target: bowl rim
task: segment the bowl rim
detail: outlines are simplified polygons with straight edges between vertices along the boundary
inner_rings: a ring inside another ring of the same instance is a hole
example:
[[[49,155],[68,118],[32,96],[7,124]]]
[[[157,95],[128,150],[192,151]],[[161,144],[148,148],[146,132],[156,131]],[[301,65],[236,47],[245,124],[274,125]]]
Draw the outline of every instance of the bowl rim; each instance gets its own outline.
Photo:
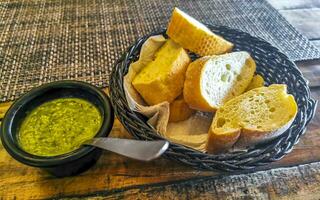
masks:
[[[73,80],[61,80],[48,83],[32,89],[28,92],[23,95],[12,104],[3,118],[2,123],[0,129],[0,134],[2,143],[4,147],[11,156],[15,159],[23,163],[31,166],[40,167],[52,167],[69,163],[85,156],[97,148],[92,146],[82,146],[75,150],[61,155],[53,156],[39,156],[28,153],[18,146],[17,142],[12,136],[13,134],[11,129],[12,124],[15,119],[16,113],[18,113],[21,107],[34,100],[34,98],[41,96],[53,89],[62,88],[76,88],[89,91],[91,93],[97,96],[101,104],[103,111],[102,115],[103,119],[102,125],[97,133],[94,137],[108,137],[109,134],[113,126],[114,118],[114,111],[109,98],[103,91],[95,86],[85,82]]]

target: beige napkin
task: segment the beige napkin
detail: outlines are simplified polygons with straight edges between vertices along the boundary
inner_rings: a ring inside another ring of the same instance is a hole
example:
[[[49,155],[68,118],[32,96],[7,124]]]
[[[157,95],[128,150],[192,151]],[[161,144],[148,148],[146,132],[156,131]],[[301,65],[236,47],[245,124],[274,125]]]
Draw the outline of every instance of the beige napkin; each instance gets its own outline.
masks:
[[[166,39],[161,35],[157,35],[149,38],[142,46],[139,58],[139,60],[131,64],[129,68],[128,73],[124,78],[124,88],[127,101],[131,110],[138,112],[148,117],[148,123],[153,127],[154,127],[158,134],[175,143],[182,144],[200,151],[205,152],[205,146],[207,138],[207,134],[212,120],[213,115],[210,113],[197,112],[187,120],[174,123],[168,123],[169,117],[169,102],[163,102],[159,104],[151,106],[147,105],[138,93],[133,87],[131,83],[137,73],[153,59],[156,51],[165,43]]]

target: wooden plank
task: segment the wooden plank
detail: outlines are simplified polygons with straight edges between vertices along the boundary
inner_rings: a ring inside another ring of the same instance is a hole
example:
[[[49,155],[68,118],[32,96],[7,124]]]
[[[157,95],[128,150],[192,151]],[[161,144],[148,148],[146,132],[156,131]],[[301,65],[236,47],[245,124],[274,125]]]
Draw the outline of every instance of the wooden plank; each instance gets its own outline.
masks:
[[[191,179],[185,181],[171,182],[164,184],[147,185],[134,187],[108,192],[102,192],[93,194],[95,199],[120,199],[124,198],[129,199],[205,199],[272,199],[320,199],[320,163],[315,163],[310,165],[306,165],[285,169],[275,169],[267,171],[244,175],[239,175],[227,176],[220,178],[212,177]],[[86,199],[92,197],[91,195],[86,196],[73,196],[73,199]]]
[[[314,40],[310,42],[317,47],[319,50],[320,48],[320,40]]]
[[[53,177],[43,170],[26,166],[12,159],[0,144],[0,197],[7,199],[11,199],[15,198],[22,199],[40,199],[59,196],[63,194],[67,196],[77,194],[82,195],[99,191],[108,191],[136,185],[150,184],[191,178],[197,176],[210,176],[217,173],[212,172],[202,172],[180,164],[176,162],[170,161],[162,158],[151,162],[141,162],[125,158],[109,152],[104,152],[97,164],[88,171],[78,176],[63,178],[57,178]],[[131,136],[123,130],[121,132],[122,127],[117,120],[109,137],[131,138]]]
[[[11,158],[0,144],[0,197],[7,199],[11,199],[15,198],[22,199],[36,199],[62,197],[70,197],[76,195],[85,195],[107,194],[127,190],[130,188],[149,187],[148,185],[161,184],[174,181],[181,181],[190,179],[201,178],[204,180],[209,177],[219,177],[227,173],[196,170],[192,168],[173,161],[161,158],[148,163],[131,160],[105,151],[96,165],[86,172],[78,176],[62,178],[56,178],[51,176],[42,170],[23,165]],[[302,138],[300,142],[291,153],[279,161],[266,166],[262,168],[257,168],[257,170],[262,170],[313,162],[320,161],[320,109],[319,106],[316,115],[314,119],[309,126],[307,132]],[[116,120],[110,136],[112,137],[129,138],[131,137],[124,129],[120,123]],[[316,99],[320,99],[320,90],[313,90],[312,94]],[[135,197],[131,196],[132,189],[128,193],[122,193],[125,195],[129,195],[129,199]],[[206,191],[204,195],[208,195],[212,193],[211,189]],[[277,182],[273,184],[281,184]],[[149,191],[146,190],[145,195]],[[184,192],[189,193],[186,191],[179,191]]]
[[[6,103],[1,103],[0,106],[0,122],[1,120],[4,116],[6,112],[12,103],[13,102],[4,102]]]
[[[320,1],[316,0],[267,0],[270,4],[278,10],[287,10],[298,9],[315,8],[320,8]]]
[[[11,158],[0,144],[0,199],[28,199],[63,198],[118,199],[122,198],[133,199],[174,199],[178,198],[185,199],[201,198],[208,199],[320,199],[320,164],[316,163],[304,166],[287,169],[277,169],[245,175],[227,175],[217,172],[199,171],[170,160],[160,159],[147,163],[127,159],[112,153],[104,152],[97,164],[88,171],[78,176],[59,179],[51,176],[42,170],[22,165]],[[260,170],[320,161],[320,108],[318,107],[316,115],[308,128],[307,132],[292,152],[281,160],[258,170]],[[280,11],[286,13],[285,17],[304,34],[314,40],[320,33],[319,29],[318,10],[315,15],[312,11],[304,11],[298,12]],[[320,100],[320,91],[318,87],[320,80],[318,74],[320,61],[297,62],[300,68],[313,87],[312,94],[316,99]],[[284,0],[280,1],[269,0],[270,3],[283,10],[296,9],[311,10],[304,8],[319,7],[320,1],[316,0]],[[119,121],[116,121],[111,133],[112,137],[122,137],[131,138],[129,134],[125,132]],[[4,107],[0,107],[0,119]],[[320,46],[318,41],[311,41],[316,45]],[[293,23],[300,24],[300,28]]]
[[[309,9],[289,10],[280,10],[279,12],[298,30],[309,39],[320,39],[320,8],[313,8]]]
[[[304,76],[309,82],[309,83],[310,88],[315,88],[320,87],[320,59],[315,59],[317,60],[300,61],[296,62],[297,65],[302,72]]]

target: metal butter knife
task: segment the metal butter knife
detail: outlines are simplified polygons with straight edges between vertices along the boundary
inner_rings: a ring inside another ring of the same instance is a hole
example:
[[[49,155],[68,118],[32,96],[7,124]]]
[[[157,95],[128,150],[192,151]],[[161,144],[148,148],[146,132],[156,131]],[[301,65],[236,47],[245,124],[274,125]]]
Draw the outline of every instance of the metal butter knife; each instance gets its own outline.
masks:
[[[163,154],[167,149],[169,146],[169,142],[164,140],[154,141],[145,141],[128,139],[112,138],[104,138],[100,137],[102,138],[94,138],[90,140],[88,140],[83,143],[85,145],[89,145],[97,147],[106,150],[131,158],[138,160],[145,161],[149,161],[157,158]]]

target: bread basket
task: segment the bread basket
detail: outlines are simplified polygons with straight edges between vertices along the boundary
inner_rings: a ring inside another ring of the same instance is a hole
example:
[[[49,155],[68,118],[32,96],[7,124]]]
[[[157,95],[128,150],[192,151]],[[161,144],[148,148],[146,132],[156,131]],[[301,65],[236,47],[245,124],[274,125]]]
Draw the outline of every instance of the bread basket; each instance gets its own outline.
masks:
[[[298,113],[294,121],[288,130],[279,137],[267,143],[254,146],[246,151],[240,151],[216,155],[206,154],[179,144],[171,143],[169,148],[165,154],[167,158],[173,159],[198,169],[230,171],[248,170],[252,170],[258,166],[265,165],[271,162],[277,161],[290,152],[301,136],[305,131],[307,125],[314,115],[317,103],[310,95],[310,90],[308,86],[308,82],[303,76],[297,66],[275,47],[261,38],[251,36],[250,34],[238,30],[223,26],[207,25],[212,31],[235,44],[234,51],[248,51],[256,61],[257,67],[257,72],[263,76],[267,85],[274,83],[283,83],[288,85],[288,92],[294,96],[299,108]],[[125,128],[136,138],[142,140],[149,140],[162,139],[156,132],[155,129],[146,123],[146,118],[140,114],[130,110],[128,106],[123,87],[123,78],[127,72],[130,64],[138,59],[141,47],[149,36],[161,34],[165,35],[165,30],[156,32],[152,33],[137,40],[133,46],[129,47],[127,51],[116,63],[111,76],[110,85],[110,91],[111,101],[115,110],[116,115]]]

